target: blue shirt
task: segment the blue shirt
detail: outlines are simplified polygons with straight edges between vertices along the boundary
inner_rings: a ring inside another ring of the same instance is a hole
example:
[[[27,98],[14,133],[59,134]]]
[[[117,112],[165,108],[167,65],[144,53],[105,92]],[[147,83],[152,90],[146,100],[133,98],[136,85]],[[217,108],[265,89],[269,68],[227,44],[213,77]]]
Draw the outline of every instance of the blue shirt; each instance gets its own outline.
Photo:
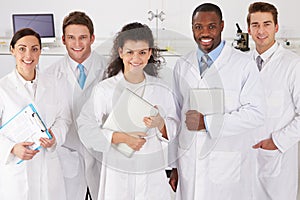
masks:
[[[225,41],[221,41],[219,45],[213,50],[206,55],[208,55],[210,59],[208,61],[208,66],[212,66],[210,65],[217,59],[221,52],[224,47],[225,43]],[[201,63],[200,65],[201,61],[201,57],[205,54],[199,47],[197,51],[197,56],[199,69],[201,72]]]

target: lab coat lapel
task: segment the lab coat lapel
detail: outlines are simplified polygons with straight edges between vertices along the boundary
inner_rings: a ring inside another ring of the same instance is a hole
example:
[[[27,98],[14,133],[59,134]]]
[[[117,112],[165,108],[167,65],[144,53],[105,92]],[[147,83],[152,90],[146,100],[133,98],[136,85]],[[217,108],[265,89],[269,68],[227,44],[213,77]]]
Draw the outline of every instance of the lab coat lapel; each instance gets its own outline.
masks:
[[[233,51],[233,50],[231,46],[228,46],[225,42],[225,45],[221,53],[218,57],[209,68],[205,73],[201,82],[199,82],[199,87],[212,87],[223,88],[222,81],[221,76],[220,78],[219,72],[222,68],[223,67],[228,63],[232,53],[230,52]]]
[[[66,55],[65,58],[65,63],[63,68],[61,68],[62,70],[61,72],[63,76],[65,76],[67,80],[72,87],[72,88],[76,87],[80,88],[80,87],[75,76],[74,77],[74,72],[72,71],[68,61],[68,57]]]
[[[145,73],[144,72],[146,80],[145,85],[146,83],[144,94],[142,98],[147,100],[148,99],[149,99],[154,96],[156,95],[152,94],[155,92],[154,89],[155,88],[150,86],[153,85],[157,84],[152,80],[152,77],[148,75]]]
[[[233,48],[227,44],[227,43],[226,41],[224,47],[221,52],[221,53],[215,61],[214,60],[213,66],[215,67],[216,71],[219,71],[223,66],[227,66],[226,65],[229,61],[232,54]]]
[[[36,96],[35,98],[36,102],[39,102],[42,96],[43,97],[45,95],[46,89],[45,84],[49,84],[50,83],[45,83],[43,78],[40,76],[38,80],[36,91]]]
[[[104,78],[102,77],[103,75],[101,72],[101,68],[96,68],[95,66],[98,66],[92,63],[91,66],[94,66],[90,68],[89,70],[90,70],[87,76],[86,82],[85,83],[84,88],[88,88],[95,80],[101,80]],[[79,84],[78,85],[79,87]]]
[[[199,78],[201,78],[200,73],[199,65],[197,57],[197,53],[196,50],[193,54],[192,53],[190,58],[185,61],[188,62],[189,62],[190,68],[192,74],[199,74]]]
[[[25,98],[30,102],[34,102],[34,100],[29,94],[23,84],[19,79],[17,76],[17,72],[18,73],[15,69],[11,74],[11,79],[14,85],[16,90],[19,95]],[[21,97],[16,97],[19,98]]]

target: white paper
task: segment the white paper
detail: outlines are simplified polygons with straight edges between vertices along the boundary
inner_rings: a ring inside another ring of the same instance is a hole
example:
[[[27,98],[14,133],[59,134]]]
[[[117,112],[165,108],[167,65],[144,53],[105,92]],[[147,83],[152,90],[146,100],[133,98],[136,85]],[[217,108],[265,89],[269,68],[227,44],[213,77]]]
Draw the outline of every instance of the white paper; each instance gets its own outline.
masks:
[[[1,134],[12,141],[16,143],[25,142],[34,142],[34,144],[28,148],[35,149],[39,149],[40,147],[40,143],[39,139],[42,137],[47,138],[51,138],[51,136],[44,124],[38,115],[37,111],[35,109],[32,104],[29,104],[12,118],[2,126],[0,128],[0,134]]]

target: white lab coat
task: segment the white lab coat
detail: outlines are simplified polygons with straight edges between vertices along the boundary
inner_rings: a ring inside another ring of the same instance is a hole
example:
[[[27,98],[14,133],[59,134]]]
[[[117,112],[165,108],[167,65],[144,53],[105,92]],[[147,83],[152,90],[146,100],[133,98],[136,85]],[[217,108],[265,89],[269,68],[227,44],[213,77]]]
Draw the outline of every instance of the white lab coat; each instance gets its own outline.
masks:
[[[96,161],[85,148],[80,141],[78,136],[76,124],[76,119],[78,116],[84,103],[86,102],[90,95],[94,86],[103,79],[106,66],[106,59],[93,51],[88,59],[91,59],[91,67],[90,65],[83,91],[80,87],[74,74],[74,73],[69,65],[69,58],[67,54],[65,57],[52,65],[46,70],[47,73],[51,73],[60,78],[66,79],[68,82],[68,89],[69,93],[65,95],[71,106],[72,123],[65,142],[62,148],[59,149],[59,156],[62,162],[66,185],[68,200],[81,200],[85,198],[87,186],[87,184],[93,199],[97,199],[99,184],[101,164]]]
[[[17,165],[12,160],[15,156],[10,153],[15,143],[0,135],[0,192],[1,200],[51,200],[55,199],[60,200],[65,200],[66,196],[62,171],[60,162],[56,150],[64,142],[67,131],[70,124],[70,112],[67,103],[63,98],[65,86],[62,82],[55,81],[55,78],[47,75],[38,74],[38,79],[35,100],[30,96],[23,84],[17,76],[17,71],[15,70],[0,80],[0,102],[1,124],[6,122],[23,108],[30,103],[34,104],[45,123],[47,128],[51,128],[56,138],[57,143],[56,148],[50,150],[42,148],[39,153],[36,154],[32,160],[25,161]]]
[[[179,134],[178,161],[179,184],[176,194],[176,199],[186,200],[201,199],[218,200],[222,199],[231,200],[251,199],[252,193],[251,184],[254,173],[252,153],[250,155],[252,138],[251,133],[255,128],[261,126],[264,120],[263,98],[263,91],[260,86],[258,70],[255,67],[255,63],[244,54],[234,49],[226,43],[221,53],[215,62],[205,73],[201,80],[198,64],[196,50],[179,59],[174,68],[174,87],[179,104],[178,112],[181,112],[181,130]],[[189,109],[189,88],[223,88],[225,99],[225,115],[214,115],[206,117],[206,127],[208,127],[209,134],[199,131],[188,131],[185,124],[185,114]],[[210,139],[210,134],[217,136],[216,139]]]
[[[132,200],[170,200],[170,190],[165,171],[166,164],[164,154],[165,149],[163,143],[167,142],[156,128],[149,129],[147,140],[143,147],[130,158],[126,157],[112,147],[111,142],[113,131],[101,128],[103,119],[110,113],[118,98],[126,86],[124,77],[122,71],[119,74],[103,81],[97,85],[90,99],[85,105],[77,121],[79,129],[79,136],[86,147],[95,151],[103,152],[103,156],[100,186],[98,200],[117,200],[121,199]],[[146,80],[143,98],[152,104],[158,106],[161,116],[164,118],[168,135],[170,142],[175,138],[178,119],[176,112],[175,102],[172,93],[163,82],[159,79],[145,74]]]
[[[300,138],[300,61],[299,56],[279,45],[272,57],[265,64],[260,74],[265,92],[267,105],[266,110],[266,117],[264,129],[261,133],[257,135],[257,141],[272,137],[278,150],[271,151],[260,149],[257,150],[257,181],[255,199],[276,200],[296,200],[298,187],[298,142]],[[254,59],[254,51],[249,55]]]

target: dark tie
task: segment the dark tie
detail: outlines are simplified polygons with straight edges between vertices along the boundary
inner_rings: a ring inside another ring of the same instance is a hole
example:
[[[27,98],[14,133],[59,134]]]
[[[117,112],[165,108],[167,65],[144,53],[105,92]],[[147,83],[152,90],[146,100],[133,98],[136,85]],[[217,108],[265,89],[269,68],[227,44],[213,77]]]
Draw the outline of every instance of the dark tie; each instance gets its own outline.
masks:
[[[205,70],[209,67],[208,60],[210,59],[208,55],[206,54],[204,54],[201,58],[201,68],[200,72],[201,70],[200,74],[202,75]]]
[[[262,60],[261,56],[257,56],[256,60],[257,66],[259,70],[260,71],[261,71],[263,62],[263,58]]]
[[[78,64],[78,66],[77,66],[80,72],[80,73],[79,77],[78,82],[81,88],[82,90],[83,88],[85,83],[86,77],[86,75],[84,71],[84,66],[82,64]]]

